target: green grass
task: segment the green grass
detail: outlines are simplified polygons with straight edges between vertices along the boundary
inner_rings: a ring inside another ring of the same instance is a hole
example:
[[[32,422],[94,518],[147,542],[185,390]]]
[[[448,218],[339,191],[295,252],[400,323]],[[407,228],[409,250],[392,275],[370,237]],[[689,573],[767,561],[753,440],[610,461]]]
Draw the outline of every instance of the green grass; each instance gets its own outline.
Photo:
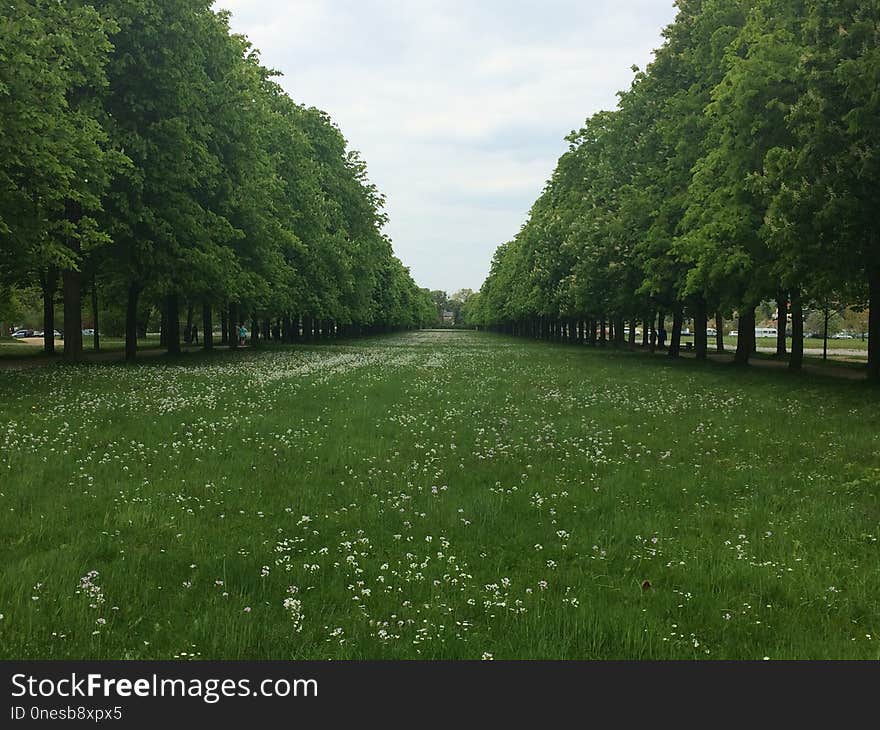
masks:
[[[829,356],[834,356],[834,350],[849,350],[863,352],[867,357],[867,340],[856,339],[840,340],[828,339]],[[823,350],[823,339],[808,338],[803,340],[805,350]],[[757,346],[761,348],[776,348],[777,344],[776,338],[757,338]],[[726,349],[736,350],[737,338],[725,335],[724,340]],[[715,336],[709,336],[709,348],[714,350],[715,342]],[[787,340],[787,349],[791,351],[792,340],[789,336]],[[693,341],[693,335],[683,336],[683,341]]]
[[[0,358],[7,357],[19,357],[23,356],[36,355],[40,353],[42,349],[40,346],[36,346],[25,343],[15,338],[7,337],[2,337],[0,340]]]
[[[6,358],[11,359],[38,356],[43,353],[43,345],[30,342],[25,342],[12,338],[1,338],[0,343],[0,359]],[[101,352],[122,352],[125,348],[125,339],[118,337],[106,337],[102,336],[100,340]],[[159,337],[149,337],[138,340],[138,349],[153,349],[159,347]],[[84,351],[89,355],[94,352],[92,348],[93,340],[91,336],[83,336]],[[64,340],[56,340],[55,344],[57,356],[64,352]]]
[[[136,367],[102,364],[0,373],[0,658],[481,658],[844,658],[880,658],[880,393],[864,383],[615,352],[524,342],[485,333],[418,333],[344,344],[149,360]]]
[[[867,340],[855,339],[838,340],[834,339],[828,339],[828,346],[829,353],[835,350],[850,350],[863,351],[867,354]],[[803,340],[805,350],[822,350],[824,344],[822,339],[807,338]],[[775,348],[777,343],[775,338],[758,338],[757,343],[759,347],[770,347]],[[736,338],[731,338],[725,337],[726,344],[735,346],[736,342]],[[787,346],[790,352],[792,342],[791,338],[787,338]],[[712,338],[709,339],[711,344]]]

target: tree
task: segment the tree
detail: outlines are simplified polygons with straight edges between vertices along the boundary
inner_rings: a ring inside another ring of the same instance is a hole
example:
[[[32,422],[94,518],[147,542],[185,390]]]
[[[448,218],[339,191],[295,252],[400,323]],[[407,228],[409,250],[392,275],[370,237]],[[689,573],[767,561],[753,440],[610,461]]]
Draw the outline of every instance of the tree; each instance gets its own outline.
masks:
[[[747,363],[755,345],[756,308],[774,301],[779,317],[778,354],[786,355],[786,326],[790,306],[793,334],[790,368],[802,367],[804,306],[811,301],[841,300],[868,314],[870,377],[880,377],[880,246],[877,223],[880,158],[873,152],[880,130],[877,88],[880,83],[880,3],[851,1],[835,4],[789,0],[680,0],[678,17],[664,32],[665,42],[646,71],[639,71],[614,110],[597,113],[567,139],[570,144],[518,235],[497,249],[489,275],[470,314],[470,321],[510,332],[558,339],[562,336],[604,342],[609,328],[619,344],[625,323],[641,318],[662,323],[671,312],[674,326],[668,354],[677,356],[683,317],[694,318],[697,358],[706,357],[708,315],[713,311],[720,331],[724,315],[736,310],[740,319],[736,362]],[[648,324],[642,343],[650,343]]]
[[[0,27],[0,124],[4,132],[0,140],[0,236],[19,277],[37,275],[43,283],[47,351],[53,350],[54,309],[53,304],[58,270],[63,273],[65,312],[65,358],[75,360],[81,355],[81,269],[87,252],[109,240],[96,221],[110,176],[124,159],[109,148],[99,96],[106,85],[105,68],[112,47],[107,36],[116,29],[113,21],[100,15],[92,6],[75,2],[59,3],[48,0],[24,0],[9,7]]]

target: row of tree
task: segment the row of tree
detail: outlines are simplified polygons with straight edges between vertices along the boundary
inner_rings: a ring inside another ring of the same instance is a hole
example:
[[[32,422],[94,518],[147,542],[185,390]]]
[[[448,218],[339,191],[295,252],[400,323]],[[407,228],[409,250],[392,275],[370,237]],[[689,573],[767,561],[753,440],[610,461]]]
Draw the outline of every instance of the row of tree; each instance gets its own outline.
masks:
[[[56,296],[63,291],[65,357],[76,360],[83,350],[81,328],[84,293],[90,293],[96,318],[100,299],[126,308],[126,357],[134,358],[144,300],[161,305],[165,342],[172,353],[180,348],[182,311],[197,312],[207,348],[212,345],[213,317],[219,313],[226,332],[246,320],[252,332],[288,340],[303,336],[409,328],[434,320],[434,306],[427,291],[418,288],[383,234],[383,197],[368,180],[364,164],[325,113],[293,103],[244,37],[231,33],[227,13],[212,11],[212,0],[14,0],[0,12],[0,300],[10,301],[10,291],[38,281],[43,291],[45,348],[52,352]]]
[[[598,113],[568,139],[570,145],[517,237],[496,250],[490,275],[471,308],[471,322],[527,335],[593,339],[604,336],[606,321],[618,341],[635,337],[635,327],[623,323],[645,322],[645,342],[652,323],[673,318],[669,353],[678,356],[683,319],[694,320],[697,357],[706,358],[708,318],[734,312],[739,319],[736,361],[747,362],[754,347],[755,308],[762,300],[779,302],[781,351],[785,352],[784,323],[790,319],[793,338],[790,366],[799,370],[803,359],[803,314],[805,306],[837,300],[869,311],[869,376],[880,379],[880,71],[880,2],[873,0],[678,0],[678,14],[648,70],[640,71],[614,111]]]

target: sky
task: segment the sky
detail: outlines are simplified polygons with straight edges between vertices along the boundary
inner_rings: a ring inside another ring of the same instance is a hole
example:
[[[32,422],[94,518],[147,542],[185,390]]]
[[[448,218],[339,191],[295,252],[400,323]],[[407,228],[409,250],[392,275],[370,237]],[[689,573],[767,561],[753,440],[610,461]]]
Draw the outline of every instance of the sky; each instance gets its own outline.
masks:
[[[260,52],[263,64],[284,73],[279,81],[295,101],[327,111],[368,165],[369,178],[387,197],[388,233],[398,255],[420,286],[452,292],[462,288],[478,289],[488,273],[495,248],[516,235],[566,147],[565,137],[598,110],[615,108],[617,92],[630,86],[633,64],[644,68],[662,42],[661,30],[674,19],[673,0],[338,0],[218,0],[215,7],[232,11],[232,31],[246,35]]]

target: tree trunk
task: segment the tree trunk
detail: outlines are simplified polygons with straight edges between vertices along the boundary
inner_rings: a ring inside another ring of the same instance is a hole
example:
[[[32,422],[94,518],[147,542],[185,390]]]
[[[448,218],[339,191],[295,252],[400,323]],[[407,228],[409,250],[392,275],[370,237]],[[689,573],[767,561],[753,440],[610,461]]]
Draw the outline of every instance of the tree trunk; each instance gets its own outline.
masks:
[[[204,350],[209,351],[213,349],[213,333],[212,312],[212,308],[210,304],[204,304],[203,307],[202,317],[203,323],[203,346]]]
[[[135,284],[128,284],[128,301],[125,307],[125,362],[134,362],[137,358],[138,324],[138,301],[141,291]]]
[[[750,358],[756,343],[755,336],[755,305],[749,305],[740,312],[736,354],[733,361],[738,364],[744,365],[748,364]]]
[[[167,315],[165,303],[162,303],[160,315],[160,347],[165,348],[167,345],[168,340],[167,335],[168,331],[167,326]]]
[[[868,378],[875,382],[880,381],[880,262],[869,268],[869,306],[868,329]]]
[[[829,328],[830,314],[829,308],[826,306],[824,313],[823,347],[823,361],[827,361],[828,351]]]
[[[678,358],[680,353],[681,338],[683,322],[683,314],[680,307],[676,307],[673,316],[673,328],[667,355],[672,358]]]
[[[707,333],[708,323],[708,314],[705,300],[701,296],[696,303],[694,318],[694,341],[696,360],[706,360],[708,356],[708,337]]]
[[[626,321],[619,317],[614,323],[615,331],[615,345],[621,349],[626,344],[626,336],[624,322]]]
[[[194,307],[192,303],[189,303],[187,307],[187,315],[184,336],[184,341],[188,344],[192,344],[192,335],[194,315]]]
[[[82,328],[81,273],[77,270],[65,270],[62,275],[65,336],[64,359],[69,362],[79,361],[82,357],[83,351]],[[65,203],[65,219],[75,226],[83,219],[81,207],[77,202],[69,201]],[[71,237],[65,242],[79,264],[81,249],[80,242],[77,238]]]
[[[718,312],[715,317],[716,339],[716,348],[717,352],[722,353],[725,351],[724,338],[724,334],[723,330],[724,322],[722,314]]]
[[[82,320],[81,275],[79,271],[67,270],[63,272],[64,326],[64,360],[71,362],[80,361],[83,353]]]
[[[92,278],[91,295],[91,299],[93,326],[93,348],[97,353],[100,349],[99,318],[99,307],[97,286],[94,274]]]
[[[44,352],[49,355],[55,354],[55,340],[54,336],[55,322],[55,305],[54,298],[57,285],[57,268],[50,266],[41,274],[41,279],[43,298],[43,319],[44,341]],[[0,331],[0,335],[4,335],[5,331]]]
[[[804,323],[803,318],[803,308],[800,290],[796,290],[791,293],[792,338],[792,345],[789,363],[789,369],[796,371],[801,371],[803,363],[804,349],[803,327]]]
[[[260,327],[258,319],[256,317],[252,317],[251,324],[251,346],[254,347],[258,346],[260,339]]]
[[[225,307],[221,307],[221,345],[229,345],[229,327],[228,314]]]
[[[166,345],[168,354],[173,355],[179,355],[181,352],[179,310],[179,300],[177,294],[169,294],[166,298],[166,323]]]
[[[778,316],[777,323],[777,340],[776,353],[777,357],[785,357],[787,354],[787,335],[788,311],[788,296],[786,292],[778,292],[777,297]]]

